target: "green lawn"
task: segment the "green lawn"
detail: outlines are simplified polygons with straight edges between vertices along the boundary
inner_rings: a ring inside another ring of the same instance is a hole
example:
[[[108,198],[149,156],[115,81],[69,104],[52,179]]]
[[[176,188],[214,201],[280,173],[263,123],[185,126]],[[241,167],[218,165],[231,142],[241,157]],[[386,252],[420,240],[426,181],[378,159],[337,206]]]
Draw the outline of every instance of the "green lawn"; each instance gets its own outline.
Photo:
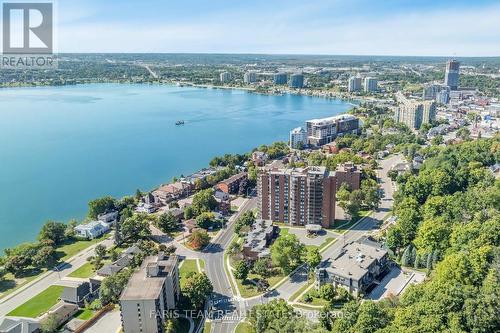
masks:
[[[336,241],[336,238],[332,237],[327,237],[325,241],[319,246],[319,250],[320,252],[324,250],[331,245]]]
[[[250,324],[245,322],[242,322],[238,324],[235,330],[235,333],[252,333],[254,332],[253,328]]]
[[[7,273],[0,282],[0,297],[4,297],[10,294],[19,288],[34,280],[47,271],[46,269],[38,269],[28,270],[28,269],[24,271],[22,278],[15,278],[11,273]],[[56,255],[59,261],[60,262],[64,262],[78,253],[95,244],[100,242],[109,236],[107,233],[100,238],[92,240],[79,240],[67,243],[57,248],[56,249]]]
[[[329,302],[324,299],[317,297],[313,297],[311,302],[308,303],[301,299],[300,302],[306,305],[320,306],[324,306],[328,305]]]
[[[256,286],[250,282],[246,280],[243,284],[243,281],[239,279],[235,279],[237,283],[237,286],[239,290],[242,297],[246,298],[256,296],[262,293],[263,292],[258,291]]]
[[[288,235],[289,233],[289,229],[287,228],[280,228],[279,235],[281,236]]]
[[[203,259],[199,259],[199,263],[202,270],[203,271],[205,271],[205,261]]]
[[[56,253],[58,256],[60,261],[64,262],[78,253],[87,248],[102,241],[108,237],[109,237],[109,234],[106,234],[98,238],[91,240],[79,240],[67,243],[60,247],[56,248]]]
[[[180,281],[181,287],[184,286],[185,280],[186,282],[186,277],[188,273],[193,272],[198,273],[198,269],[196,261],[196,259],[184,259],[182,265],[179,269]]]
[[[80,278],[87,278],[93,276],[95,272],[94,269],[93,265],[89,262],[86,263],[68,275],[69,277]]]
[[[63,291],[64,287],[62,286],[53,285],[32,298],[30,300],[16,308],[6,315],[11,316],[15,316],[24,317],[35,318],[44,313],[48,311],[52,306],[56,304]]]
[[[89,309],[82,309],[78,311],[74,316],[76,318],[84,320],[88,320],[93,317],[94,313],[94,311]]]
[[[17,289],[25,285],[35,279],[42,274],[46,272],[46,269],[40,269],[42,270],[25,271],[24,277],[16,279],[12,273],[6,273],[0,281],[0,297],[4,297],[15,291]]]
[[[211,331],[211,322],[207,320],[205,320],[204,328],[203,329],[203,333],[210,333]]]
[[[228,267],[227,263],[229,255],[227,251],[224,251],[223,256],[224,264],[224,268],[225,272],[229,279],[231,287],[233,294],[236,294],[237,292],[237,286],[235,286],[232,277],[231,279],[229,275],[230,273],[230,267]],[[229,247],[231,247],[232,243],[237,242],[239,242],[239,239],[235,234],[232,239]]]
[[[332,231],[343,234],[346,232],[355,224],[360,220],[371,213],[371,211],[364,210],[359,212],[359,216],[358,219],[349,221],[350,222],[343,220],[339,221],[339,227],[338,227],[331,229]]]

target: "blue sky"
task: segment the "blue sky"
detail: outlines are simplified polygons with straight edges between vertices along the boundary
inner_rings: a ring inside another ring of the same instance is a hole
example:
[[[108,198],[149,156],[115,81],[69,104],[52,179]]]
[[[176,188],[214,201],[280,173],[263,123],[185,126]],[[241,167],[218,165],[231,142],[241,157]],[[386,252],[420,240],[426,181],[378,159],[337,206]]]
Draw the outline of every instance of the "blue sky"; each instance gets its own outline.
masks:
[[[252,0],[166,0],[160,1],[134,0],[57,0],[57,47],[60,52],[197,52],[220,53],[277,53],[389,55],[500,56],[500,1],[471,0],[467,1],[344,0],[340,1]]]

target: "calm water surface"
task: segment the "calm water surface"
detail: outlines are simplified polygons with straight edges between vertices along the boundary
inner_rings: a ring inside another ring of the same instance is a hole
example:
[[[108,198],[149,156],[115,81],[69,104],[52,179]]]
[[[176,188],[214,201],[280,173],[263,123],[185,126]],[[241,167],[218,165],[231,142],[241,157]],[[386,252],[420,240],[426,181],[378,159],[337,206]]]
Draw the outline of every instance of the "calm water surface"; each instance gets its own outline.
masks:
[[[35,239],[40,226],[48,219],[64,221],[85,216],[88,200],[105,195],[120,196],[134,193],[136,189],[149,190],[181,174],[188,174],[206,166],[212,157],[226,153],[243,153],[261,144],[287,139],[289,130],[302,124],[308,118],[331,116],[344,112],[352,106],[343,101],[290,95],[282,96],[259,95],[237,90],[208,89],[165,86],[103,84],[61,87],[0,89],[0,249]],[[175,126],[175,121],[181,119],[187,123],[183,126]]]

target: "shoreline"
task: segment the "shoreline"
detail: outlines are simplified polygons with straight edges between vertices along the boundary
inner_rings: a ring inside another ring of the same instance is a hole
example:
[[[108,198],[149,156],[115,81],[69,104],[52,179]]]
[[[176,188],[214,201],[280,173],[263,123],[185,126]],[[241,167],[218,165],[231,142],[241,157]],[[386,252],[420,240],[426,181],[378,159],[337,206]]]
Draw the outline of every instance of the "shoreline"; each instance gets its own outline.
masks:
[[[175,82],[143,82],[139,83],[129,82],[90,82],[88,83],[80,83],[64,85],[47,85],[29,86],[29,85],[13,87],[4,87],[5,89],[10,88],[18,89],[35,88],[49,88],[49,89],[68,86],[81,87],[88,85],[99,85],[103,84],[108,85],[116,85],[120,84],[131,85],[141,85],[145,84],[161,86],[162,85],[174,87],[178,84]],[[185,84],[186,87],[192,87],[202,89],[209,89],[240,90],[248,92],[253,92],[255,89],[243,87],[219,86]],[[11,245],[6,245],[2,249],[14,248],[23,243],[29,242],[27,243],[35,242],[37,238],[33,238],[29,239],[23,239],[18,241]],[[80,220],[85,218],[85,213],[81,216],[78,214],[72,214],[71,217],[59,219],[55,220],[60,220],[66,223],[72,219],[76,219]],[[200,162],[201,168],[205,168],[209,166],[209,160]],[[163,183],[159,183],[149,190],[153,190]],[[258,144],[270,144],[273,142],[261,142]],[[124,195],[133,195],[133,191],[132,191]],[[106,192],[103,196],[109,195],[110,192]],[[295,94],[299,96],[306,96],[302,94]],[[238,152],[233,151],[232,154],[237,154]],[[350,107],[354,105],[349,102]],[[38,228],[40,228],[43,224],[42,222]],[[53,220],[55,218],[49,218],[49,220]],[[210,158],[216,157],[218,155],[215,155]],[[199,170],[193,170],[194,173]],[[327,98],[334,100],[335,98]],[[274,94],[266,94],[269,95],[276,95]],[[313,97],[320,97],[318,96],[310,96]],[[136,188],[137,184],[133,187]],[[254,148],[258,146],[257,144]]]
[[[157,85],[162,85],[182,87],[191,87],[203,89],[212,89],[235,90],[244,91],[250,93],[272,96],[294,95],[308,97],[313,97],[336,100],[347,101],[351,106],[355,107],[364,102],[382,102],[375,97],[370,98],[363,96],[347,96],[343,93],[313,89],[292,89],[285,87],[276,88],[270,91],[259,91],[253,87],[234,86],[207,84],[198,84],[191,82],[177,81],[173,80],[169,81],[125,81],[115,80],[95,81],[91,80],[87,82],[72,82],[61,84],[23,84],[10,86],[4,85],[0,85],[0,92],[4,89],[29,88],[51,88],[73,86],[78,86],[96,84],[104,84]]]

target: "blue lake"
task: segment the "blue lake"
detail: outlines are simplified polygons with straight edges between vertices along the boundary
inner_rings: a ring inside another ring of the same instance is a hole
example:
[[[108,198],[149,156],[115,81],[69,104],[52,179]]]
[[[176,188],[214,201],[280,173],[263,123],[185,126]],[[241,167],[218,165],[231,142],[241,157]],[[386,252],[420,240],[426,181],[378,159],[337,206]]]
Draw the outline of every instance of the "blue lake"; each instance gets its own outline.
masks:
[[[135,193],[135,189],[148,190],[181,174],[186,175],[206,166],[212,157],[226,153],[244,153],[261,144],[268,144],[278,140],[287,140],[289,129],[303,125],[306,119],[330,116],[344,112],[352,106],[344,101],[292,95],[278,96],[259,95],[237,90],[209,89],[185,87],[150,85],[91,84],[87,85],[56,87],[0,89],[0,249],[13,246],[21,242],[34,240],[41,225],[48,219],[63,221],[86,216],[88,200],[106,195],[118,197]],[[184,126],[175,126],[175,121],[181,119],[186,122]]]

